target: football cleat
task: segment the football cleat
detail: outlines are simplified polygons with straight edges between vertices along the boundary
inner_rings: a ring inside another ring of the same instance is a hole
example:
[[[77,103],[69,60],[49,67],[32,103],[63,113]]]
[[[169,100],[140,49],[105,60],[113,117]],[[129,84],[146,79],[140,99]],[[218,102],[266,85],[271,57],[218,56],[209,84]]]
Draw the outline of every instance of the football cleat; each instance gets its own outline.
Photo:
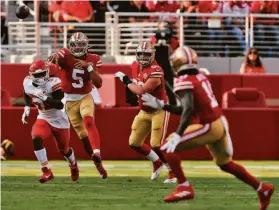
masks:
[[[162,172],[163,167],[163,163],[159,158],[157,161],[153,162],[153,170],[151,176],[151,180],[155,180],[159,177],[161,170]]]
[[[258,197],[260,201],[260,208],[258,209],[262,210],[266,210],[270,203],[271,198],[274,192],[275,188],[272,184],[262,183],[261,184],[261,188],[258,192]]]
[[[107,177],[107,172],[104,168],[102,164],[102,162],[101,157],[99,153],[95,153],[92,155],[92,159],[97,169],[100,174],[102,179],[106,179]]]
[[[53,179],[54,179],[54,176],[51,170],[52,169],[46,168],[48,167],[43,167],[42,170],[43,173],[40,179],[39,178],[40,183],[44,183]]]
[[[177,181],[177,179],[171,170],[170,172],[169,170],[168,177],[168,178],[163,182],[168,184],[169,183],[176,183]]]
[[[182,200],[189,200],[194,198],[194,191],[191,185],[187,186],[178,186],[175,191],[176,192],[174,192],[168,196],[164,198],[164,201],[167,202],[176,202]]]
[[[71,178],[73,181],[77,181],[79,178],[79,169],[76,161],[75,160],[75,164],[71,164],[69,165],[71,172]]]

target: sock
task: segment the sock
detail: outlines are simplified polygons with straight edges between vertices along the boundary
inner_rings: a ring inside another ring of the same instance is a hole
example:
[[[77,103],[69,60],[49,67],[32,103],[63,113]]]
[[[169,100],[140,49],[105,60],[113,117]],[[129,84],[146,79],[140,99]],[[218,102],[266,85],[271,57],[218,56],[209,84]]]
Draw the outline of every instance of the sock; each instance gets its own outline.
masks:
[[[143,146],[130,146],[131,148],[144,156],[146,156],[150,154],[151,150],[151,148],[146,144],[141,145]]]
[[[260,184],[260,182],[253,176],[247,171],[246,170],[242,165],[238,164],[233,161],[230,161],[230,162],[224,165],[219,166],[221,169],[222,170],[229,173],[234,175],[237,178],[247,184],[254,188],[256,190],[259,188]]]
[[[84,148],[89,157],[91,158],[91,156],[93,153],[93,151],[90,143],[88,137],[84,137],[86,138],[81,139],[83,143]]]
[[[168,170],[169,172],[170,170],[170,168],[164,156],[162,150],[161,152],[160,147],[153,147],[152,149],[154,150],[159,157],[162,162],[164,163]]]
[[[155,162],[159,160],[159,156],[152,150],[150,152],[146,157],[148,159],[152,161],[153,162]],[[161,164],[161,161],[160,162]]]
[[[179,184],[179,186],[189,186],[190,185],[188,181],[184,181],[186,182]]]
[[[186,182],[187,180],[182,169],[181,165],[181,161],[179,157],[174,153],[167,153],[165,152],[163,153],[173,173],[177,179],[178,184],[182,184]]]
[[[164,163],[164,164],[166,167],[169,173],[171,170],[171,168],[169,164],[168,163]]]
[[[89,116],[85,116],[83,119],[84,125],[88,133],[88,138],[91,146],[93,150],[97,149],[100,150],[100,139],[98,131],[96,127],[95,122],[93,118],[94,117]]]
[[[40,163],[42,168],[45,167],[49,168],[48,160],[47,158],[47,154],[45,148],[43,148],[43,149],[35,151],[34,152],[37,158]]]
[[[76,161],[74,154],[74,150],[71,148],[70,148],[67,154],[64,156],[68,162],[72,165],[74,165]]]

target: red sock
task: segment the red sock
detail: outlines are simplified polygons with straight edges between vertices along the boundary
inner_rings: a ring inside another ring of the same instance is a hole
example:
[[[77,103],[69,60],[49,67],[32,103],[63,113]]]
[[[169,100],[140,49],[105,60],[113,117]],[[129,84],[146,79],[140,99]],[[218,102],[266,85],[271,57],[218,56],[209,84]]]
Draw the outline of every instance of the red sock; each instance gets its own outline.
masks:
[[[179,157],[174,153],[169,153],[163,152],[164,156],[166,159],[172,171],[177,179],[179,185],[180,184],[181,184],[187,181],[187,180],[182,169],[181,165],[181,161]]]
[[[84,125],[88,133],[88,137],[92,148],[94,152],[95,149],[100,150],[100,139],[98,131],[96,127],[95,122],[93,118],[94,117],[89,116],[85,116],[83,119]]]
[[[139,153],[145,156],[149,155],[151,151],[151,149],[147,144],[143,144],[143,145],[139,147],[133,146],[130,147]]]
[[[237,178],[247,184],[251,186],[256,190],[257,190],[260,184],[260,182],[253,176],[247,171],[246,170],[242,165],[238,164],[233,161],[230,161],[229,163],[218,167],[222,168],[220,169],[222,170],[229,173],[234,175]]]
[[[152,148],[154,152],[155,150],[155,152],[159,157],[164,164],[167,164],[167,162],[164,156],[162,150],[161,152],[160,147],[153,147],[154,148]]]

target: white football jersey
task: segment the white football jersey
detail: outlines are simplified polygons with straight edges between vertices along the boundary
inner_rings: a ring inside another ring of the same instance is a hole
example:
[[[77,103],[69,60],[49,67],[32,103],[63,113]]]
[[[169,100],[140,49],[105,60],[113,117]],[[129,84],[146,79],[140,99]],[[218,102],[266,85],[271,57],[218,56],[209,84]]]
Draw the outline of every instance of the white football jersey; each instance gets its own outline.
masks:
[[[51,97],[53,92],[59,89],[61,89],[61,81],[60,79],[56,77],[52,77],[43,85],[41,85],[37,87],[33,86],[31,77],[27,76],[24,80],[23,84],[25,93],[31,97],[32,99],[32,103],[37,107],[39,114],[37,118],[38,119],[42,119],[46,120],[49,124],[53,126],[53,127],[65,129],[70,127],[70,124],[67,116],[66,113],[61,110],[55,109],[56,108],[51,108],[47,103],[36,97],[34,95],[37,89],[41,89],[45,95]]]

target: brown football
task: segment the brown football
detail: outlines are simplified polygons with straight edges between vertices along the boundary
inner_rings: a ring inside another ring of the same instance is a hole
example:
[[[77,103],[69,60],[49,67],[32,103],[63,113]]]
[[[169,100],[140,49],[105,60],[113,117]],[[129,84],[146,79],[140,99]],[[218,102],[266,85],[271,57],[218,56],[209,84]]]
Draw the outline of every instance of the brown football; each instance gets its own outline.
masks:
[[[24,19],[28,17],[30,13],[29,7],[25,5],[19,5],[16,10],[15,13],[17,17],[17,18],[22,19]]]

